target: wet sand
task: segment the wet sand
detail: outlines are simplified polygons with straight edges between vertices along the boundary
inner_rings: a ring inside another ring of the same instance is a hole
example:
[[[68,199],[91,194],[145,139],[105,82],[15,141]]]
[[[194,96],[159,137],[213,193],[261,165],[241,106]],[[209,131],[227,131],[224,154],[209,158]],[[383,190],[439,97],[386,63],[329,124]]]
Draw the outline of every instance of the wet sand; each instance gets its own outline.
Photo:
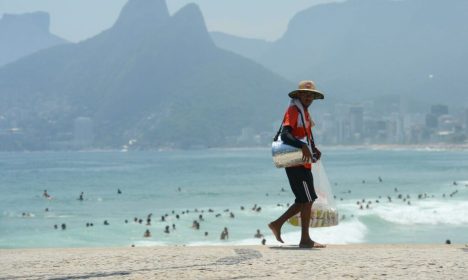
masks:
[[[300,249],[295,246],[204,246],[197,247],[175,246],[120,248],[83,248],[61,249],[0,249],[0,279],[316,279],[466,279],[468,272],[468,248],[463,245],[401,245],[365,245],[358,245],[330,245],[324,249]]]

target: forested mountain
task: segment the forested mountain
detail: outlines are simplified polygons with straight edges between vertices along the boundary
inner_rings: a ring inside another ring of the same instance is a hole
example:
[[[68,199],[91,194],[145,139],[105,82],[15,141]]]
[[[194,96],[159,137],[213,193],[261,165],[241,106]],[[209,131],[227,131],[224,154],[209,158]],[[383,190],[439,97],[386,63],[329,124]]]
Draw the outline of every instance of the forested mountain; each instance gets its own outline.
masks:
[[[242,131],[251,130],[271,136],[273,121],[279,119],[287,102],[287,92],[295,85],[248,59],[216,47],[211,39],[198,6],[189,4],[170,17],[164,0],[130,0],[123,9],[119,18],[113,27],[86,41],[54,47],[19,60],[0,69],[0,109],[2,113],[0,127],[15,127],[15,136],[3,135],[3,149],[38,149],[71,148],[76,141],[80,130],[92,128],[93,136],[92,146],[99,148],[117,148],[129,142],[139,148],[211,146],[221,146],[235,142]],[[82,119],[88,120],[84,128],[79,124]]]
[[[229,50],[236,53],[244,56],[251,59],[256,60],[264,54],[273,44],[270,42],[264,40],[240,37],[220,32],[211,32],[210,34],[215,44],[219,47],[223,49]]]
[[[265,42],[254,44],[252,40],[233,37],[214,37],[217,45],[255,60],[268,68],[294,82],[304,79],[314,79],[328,95],[329,99],[339,102],[346,102],[382,96],[402,96],[422,103],[433,104],[441,103],[452,105],[468,104],[468,1],[460,0],[405,0],[401,1],[381,0],[351,0],[344,2],[319,5],[300,12],[290,21],[287,31],[280,39],[265,46]],[[253,50],[266,50],[259,53]]]

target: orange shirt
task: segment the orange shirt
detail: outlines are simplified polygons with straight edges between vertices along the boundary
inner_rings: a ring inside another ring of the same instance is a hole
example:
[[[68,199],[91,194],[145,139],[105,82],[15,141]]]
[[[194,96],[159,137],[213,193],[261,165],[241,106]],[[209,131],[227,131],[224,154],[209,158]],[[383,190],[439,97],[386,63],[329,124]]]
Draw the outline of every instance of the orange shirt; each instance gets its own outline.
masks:
[[[294,105],[290,105],[287,110],[284,117],[283,126],[290,126],[292,129],[292,135],[299,140],[303,140],[306,136],[306,132],[311,140],[311,134],[312,122],[308,110],[304,109],[305,116],[303,116],[304,120],[306,124],[306,130],[302,125],[301,117],[298,108]],[[304,163],[304,167],[311,170],[312,165],[309,163]]]

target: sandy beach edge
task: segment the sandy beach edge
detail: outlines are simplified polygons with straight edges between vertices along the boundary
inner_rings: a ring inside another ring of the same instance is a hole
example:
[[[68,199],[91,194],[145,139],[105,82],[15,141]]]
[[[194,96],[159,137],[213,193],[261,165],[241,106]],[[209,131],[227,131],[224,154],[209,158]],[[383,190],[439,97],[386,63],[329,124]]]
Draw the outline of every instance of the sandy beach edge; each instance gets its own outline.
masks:
[[[462,279],[468,275],[468,247],[464,244],[355,244],[351,245],[330,245],[324,249],[300,249],[294,246],[166,246],[123,248],[90,248],[0,249],[0,279],[187,279],[285,279],[293,277],[295,279],[315,278],[338,279]]]

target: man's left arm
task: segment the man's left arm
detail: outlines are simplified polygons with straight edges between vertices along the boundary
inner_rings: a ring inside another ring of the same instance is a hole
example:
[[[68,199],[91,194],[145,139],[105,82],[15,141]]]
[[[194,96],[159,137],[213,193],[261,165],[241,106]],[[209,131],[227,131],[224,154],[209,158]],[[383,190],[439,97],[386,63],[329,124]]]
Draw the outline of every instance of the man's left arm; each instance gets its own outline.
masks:
[[[321,151],[316,147],[314,139],[312,132],[312,128],[311,131],[311,146],[313,154],[313,159],[315,160],[314,162],[320,159],[321,157]]]

